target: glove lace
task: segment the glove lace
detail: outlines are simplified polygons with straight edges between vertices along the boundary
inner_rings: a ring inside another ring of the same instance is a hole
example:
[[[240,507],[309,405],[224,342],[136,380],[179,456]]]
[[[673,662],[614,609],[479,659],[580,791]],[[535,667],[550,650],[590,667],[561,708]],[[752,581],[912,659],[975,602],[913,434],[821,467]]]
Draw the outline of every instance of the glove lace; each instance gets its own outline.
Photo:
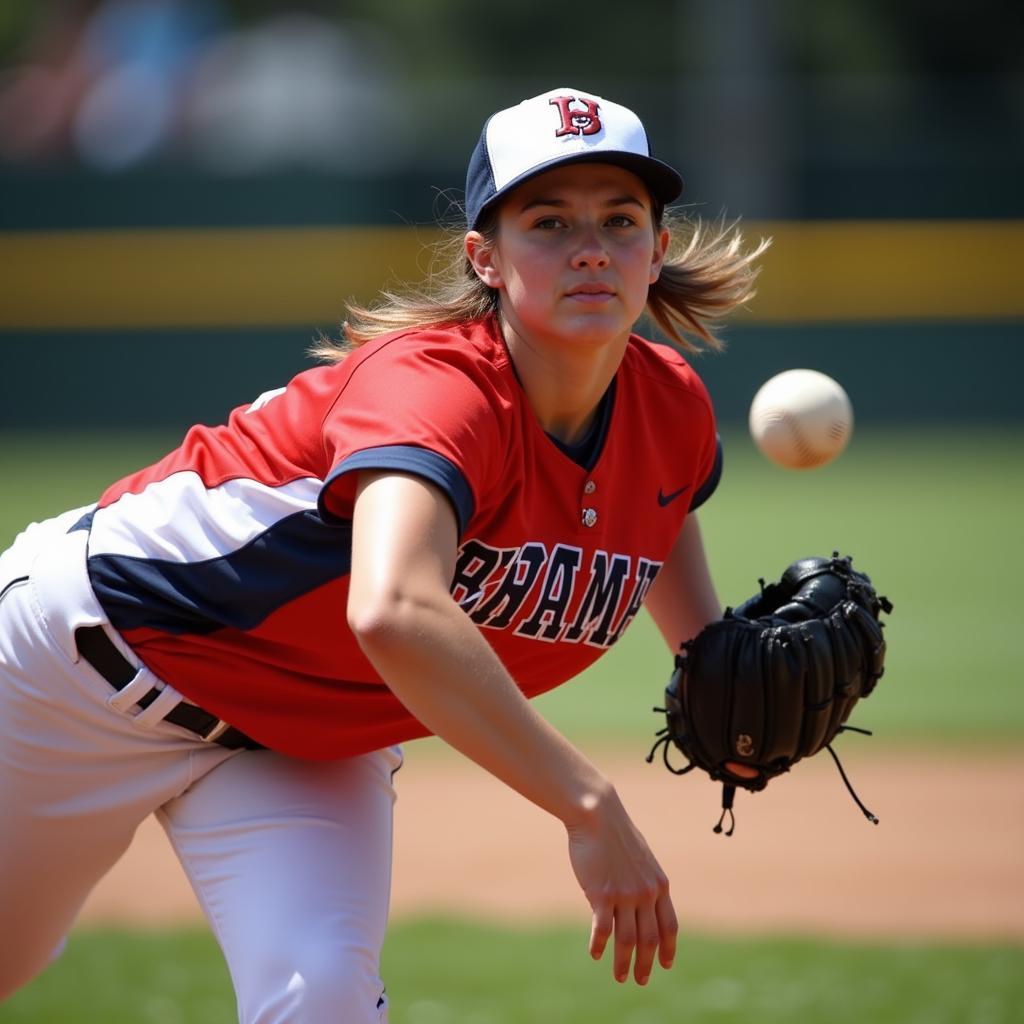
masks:
[[[728,783],[723,783],[722,812],[717,824],[713,828],[714,834],[722,834],[727,837],[732,836],[735,830],[736,821],[733,806],[736,786]],[[690,762],[685,768],[677,768],[669,761],[669,751],[672,745],[672,740],[667,727],[658,731],[656,740],[645,760],[648,763],[652,763],[659,748],[661,748],[663,763],[672,774],[683,775],[693,770],[697,766]],[[854,801],[867,819],[875,825],[879,825],[879,818],[864,805],[854,789],[844,769],[838,756],[830,743],[825,747],[835,763],[845,787]],[[874,735],[870,730],[842,724],[836,732],[854,732],[869,736]],[[727,815],[729,819],[728,829],[723,826]],[[652,711],[664,713],[664,709],[655,707]]]
[[[724,832],[724,836],[729,837],[734,833],[735,827],[735,816],[733,810],[733,801],[735,794],[736,786],[727,783],[723,785],[722,812],[718,822],[713,829],[714,834],[723,834],[723,824],[726,816],[728,814],[730,821],[728,830]]]
[[[836,765],[842,779],[849,793],[866,818],[875,825],[879,824],[878,817],[868,810],[856,793],[845,772],[838,756],[833,749],[831,744],[827,744],[825,749],[829,752]],[[866,729],[845,725],[841,725],[837,732],[851,731],[870,736],[872,732]]]
[[[673,741],[667,726],[656,732],[657,738],[645,760],[649,764],[653,762],[658,748],[662,748],[663,762],[668,771],[675,775],[683,775],[694,769],[696,765],[692,763],[681,769],[672,765],[669,759],[669,751]],[[664,714],[667,709],[655,707],[651,710]]]

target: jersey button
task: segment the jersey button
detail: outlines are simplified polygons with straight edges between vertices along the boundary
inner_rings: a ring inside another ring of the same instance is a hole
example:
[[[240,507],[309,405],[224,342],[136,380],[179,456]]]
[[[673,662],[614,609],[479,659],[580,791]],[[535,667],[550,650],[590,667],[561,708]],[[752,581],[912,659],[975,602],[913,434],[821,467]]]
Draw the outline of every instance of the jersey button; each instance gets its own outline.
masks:
[[[596,489],[596,483],[592,480],[588,480],[584,486],[584,493],[589,495],[594,493]]]
[[[597,511],[593,508],[586,508],[582,510],[582,522],[585,527],[594,527],[597,521]]]

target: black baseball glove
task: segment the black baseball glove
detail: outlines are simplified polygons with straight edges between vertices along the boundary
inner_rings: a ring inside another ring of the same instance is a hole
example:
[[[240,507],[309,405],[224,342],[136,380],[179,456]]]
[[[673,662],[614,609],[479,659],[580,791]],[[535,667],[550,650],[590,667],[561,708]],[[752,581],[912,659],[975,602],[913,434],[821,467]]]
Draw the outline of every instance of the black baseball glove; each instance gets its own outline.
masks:
[[[884,670],[885,644],[880,613],[893,610],[890,601],[877,595],[868,576],[853,569],[851,557],[805,558],[790,565],[776,584],[761,583],[761,592],[710,624],[680,649],[665,696],[667,723],[647,758],[650,763],[661,746],[665,765],[678,775],[698,767],[723,784],[722,816],[714,830],[721,833],[727,812],[730,818],[729,836],[735,825],[732,807],[736,786],[757,792],[802,759],[827,749],[836,762],[845,785],[867,818],[877,824],[877,818],[858,800],[830,744],[841,730],[867,732],[844,724],[857,702],[871,693]],[[676,769],[668,757],[671,743],[681,750],[690,764]]]

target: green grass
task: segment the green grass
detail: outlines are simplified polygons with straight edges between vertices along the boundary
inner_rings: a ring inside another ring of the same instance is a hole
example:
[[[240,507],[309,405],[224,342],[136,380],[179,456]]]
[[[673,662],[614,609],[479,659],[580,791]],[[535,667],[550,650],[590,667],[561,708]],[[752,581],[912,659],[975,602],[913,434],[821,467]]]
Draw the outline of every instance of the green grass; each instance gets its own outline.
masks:
[[[28,434],[0,433],[0,479],[3,483],[0,505],[0,549],[5,548],[24,525],[94,501],[110,483],[156,460],[179,442],[178,436],[165,434]]]
[[[810,555],[849,554],[895,604],[886,631],[889,648],[886,675],[871,698],[857,709],[853,723],[875,728],[879,740],[1020,742],[1024,736],[1024,661],[1018,641],[1020,586],[1024,565],[1019,519],[1024,503],[1024,430],[957,430],[862,432],[837,462],[820,470],[802,473],[778,470],[759,455],[745,436],[726,437],[726,472],[718,492],[699,513],[709,560],[723,604],[737,604],[758,590],[757,578],[775,579],[792,560]],[[540,699],[549,716],[575,737],[613,737],[651,727],[650,705],[658,704],[671,667],[665,647],[649,619],[642,616],[615,649],[578,680]]]
[[[841,549],[894,600],[887,676],[855,719],[876,729],[883,742],[907,739],[1020,743],[1024,730],[1024,692],[1017,635],[1018,581],[1024,555],[1016,524],[1024,497],[1021,457],[1024,430],[861,432],[838,464],[810,474],[785,473],[766,464],[742,436],[727,438],[727,473],[719,492],[700,516],[722,601],[735,604],[755,590],[757,576],[775,577],[791,559]],[[864,1024],[1024,1024],[1024,950],[1014,946],[866,945],[787,939],[732,940],[687,935],[673,973],[656,972],[647,990],[614,985],[607,963],[591,964],[580,928],[510,929],[430,921],[395,925],[385,947],[385,975],[391,985],[394,1024],[551,1024],[643,1024],[682,1019],[690,1024]],[[202,1024],[235,1019],[233,994],[220,953],[206,932],[86,930],[73,932],[67,953],[37,980],[0,1006],[0,1023]],[[93,500],[108,482],[158,457],[174,439],[154,436],[0,437],[0,547],[26,522]],[[644,744],[657,724],[648,707],[657,701],[668,670],[668,655],[648,620],[641,618],[620,645],[585,676],[540,700],[547,713],[574,738]]]
[[[810,554],[849,553],[896,605],[889,624],[887,674],[874,695],[855,712],[855,722],[875,729],[878,742],[904,740],[1018,743],[1024,738],[1024,682],[1017,626],[1024,553],[1017,524],[1024,501],[1024,428],[926,428],[859,431],[847,452],[832,466],[806,473],[783,472],[763,460],[744,433],[726,436],[726,473],[718,492],[700,514],[709,556],[722,602],[735,605],[757,590],[757,577],[775,578],[790,561]],[[24,523],[93,500],[108,482],[159,457],[175,439],[165,436],[86,435],[77,437],[0,436],[0,477],[4,482],[0,516],[0,545],[4,545]],[[659,703],[670,665],[667,649],[644,614],[615,649],[581,678],[540,699],[540,707],[573,739],[642,743],[657,725],[649,707]]]
[[[645,990],[612,982],[607,960],[596,964],[588,959],[583,931],[564,928],[511,929],[436,920],[395,925],[385,946],[384,973],[392,999],[391,1024],[661,1024],[674,1019],[699,1024],[1003,1024],[1024,1022],[1024,948],[1005,946],[919,945],[870,945],[791,939],[742,940],[686,936],[675,967],[669,974],[657,969]],[[43,975],[0,1007],[0,1024],[220,1024],[235,1018],[233,994],[220,953],[207,933],[189,930],[159,933],[101,930],[74,933],[65,955]]]

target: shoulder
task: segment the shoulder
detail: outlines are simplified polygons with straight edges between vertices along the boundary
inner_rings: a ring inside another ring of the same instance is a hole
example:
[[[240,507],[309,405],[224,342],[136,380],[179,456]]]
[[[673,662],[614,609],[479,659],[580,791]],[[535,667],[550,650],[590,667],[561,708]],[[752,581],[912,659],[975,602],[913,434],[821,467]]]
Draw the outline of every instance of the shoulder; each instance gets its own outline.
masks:
[[[321,507],[336,518],[345,518],[354,494],[354,470],[391,469],[426,477],[450,494],[464,525],[488,485],[513,430],[505,413],[513,405],[499,360],[507,360],[484,324],[471,323],[450,328],[405,331],[371,340],[331,369],[341,374],[335,396],[320,429],[331,466]]]
[[[678,476],[680,467],[689,460],[692,476],[694,497],[689,506],[695,508],[706,500],[717,484],[722,469],[716,419],[710,395],[696,371],[676,349],[632,335],[624,358],[620,380],[629,396],[624,406],[629,410],[625,420],[634,439],[634,447],[665,460],[664,474]]]
[[[494,371],[508,365],[507,353],[492,319],[428,328],[414,328],[381,336],[357,348],[336,367],[343,376],[352,377],[357,374],[384,374],[405,371],[425,373],[440,372],[450,369],[484,377],[495,377]]]
[[[388,406],[402,405],[448,422],[465,416],[477,420],[501,410],[507,413],[513,401],[515,378],[507,352],[499,332],[489,320],[449,326],[411,330],[381,337],[360,347],[341,364],[342,377],[339,381],[338,398],[341,404],[386,400]]]
[[[706,387],[697,372],[677,350],[666,344],[657,344],[638,335],[632,334],[622,364],[623,376],[648,392],[648,397],[653,401],[660,392],[669,400],[677,402],[683,397],[711,412],[712,402]]]
[[[437,410],[447,400],[463,410],[474,405],[489,409],[496,403],[507,404],[515,381],[504,344],[492,324],[485,320],[439,327],[413,328],[384,335],[362,344],[336,363],[318,366],[303,372],[292,382],[298,402],[319,394],[326,403],[324,412],[332,417],[342,408],[356,408],[369,405]]]

